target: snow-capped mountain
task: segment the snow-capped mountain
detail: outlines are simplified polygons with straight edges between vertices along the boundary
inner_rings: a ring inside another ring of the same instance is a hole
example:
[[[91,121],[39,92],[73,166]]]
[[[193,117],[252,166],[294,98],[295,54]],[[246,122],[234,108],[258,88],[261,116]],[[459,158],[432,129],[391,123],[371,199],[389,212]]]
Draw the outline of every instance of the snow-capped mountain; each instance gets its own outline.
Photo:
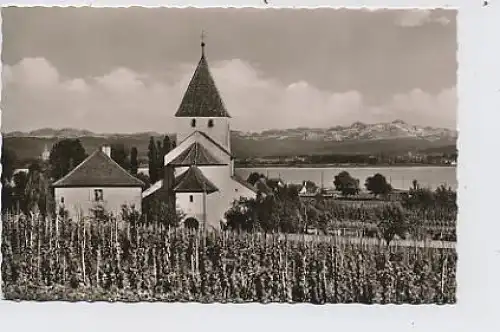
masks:
[[[258,133],[254,133],[236,132],[236,135],[242,138],[257,140],[261,140],[273,138],[282,140],[287,139],[293,139],[329,141],[336,141],[340,142],[354,140],[371,140],[411,138],[423,139],[431,141],[443,139],[456,139],[457,135],[456,131],[444,128],[435,128],[427,126],[423,126],[411,125],[401,120],[396,120],[389,123],[366,124],[361,122],[356,122],[349,126],[339,126],[328,128],[303,128],[276,130],[268,130]]]

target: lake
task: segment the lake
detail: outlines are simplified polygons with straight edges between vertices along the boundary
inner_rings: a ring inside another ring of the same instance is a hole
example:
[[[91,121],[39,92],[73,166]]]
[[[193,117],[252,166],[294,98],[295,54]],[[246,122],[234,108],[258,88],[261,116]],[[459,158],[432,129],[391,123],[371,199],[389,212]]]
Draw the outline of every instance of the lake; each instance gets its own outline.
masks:
[[[456,167],[452,166],[448,167],[416,166],[414,167],[355,167],[333,168],[328,167],[322,168],[296,168],[292,167],[250,168],[236,168],[234,172],[246,179],[253,172],[258,172],[272,178],[280,178],[284,181],[290,183],[301,183],[306,180],[313,181],[320,186],[323,178],[323,187],[333,187],[334,176],[342,171],[346,170],[354,177],[360,180],[360,186],[364,188],[365,179],[377,173],[383,174],[395,189],[407,189],[412,186],[412,182],[415,178],[422,187],[429,187],[434,189],[443,184],[456,190],[458,185],[456,171]]]

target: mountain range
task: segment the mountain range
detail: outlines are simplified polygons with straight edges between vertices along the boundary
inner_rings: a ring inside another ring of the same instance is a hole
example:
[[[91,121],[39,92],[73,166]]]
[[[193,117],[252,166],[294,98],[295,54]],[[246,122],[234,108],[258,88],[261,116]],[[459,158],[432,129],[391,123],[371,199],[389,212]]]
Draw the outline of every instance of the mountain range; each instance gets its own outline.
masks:
[[[328,128],[309,128],[277,129],[255,132],[231,131],[231,147],[236,158],[241,158],[271,156],[290,156],[320,154],[350,154],[405,153],[411,151],[422,151],[430,149],[434,151],[451,151],[456,149],[457,131],[443,128],[411,125],[399,120],[387,123],[366,124],[358,121],[349,126],[339,126]],[[166,134],[154,132],[130,133],[96,133],[86,130],[67,128],[60,129],[45,128],[27,132],[11,132],[3,134],[4,144],[14,150],[19,158],[37,158],[46,146],[51,147],[55,142],[64,138],[79,138],[87,151],[91,151],[104,144],[122,143],[128,148],[135,146],[139,151],[139,156],[144,158],[147,154],[147,147],[151,136],[160,139]]]
[[[3,137],[20,137],[43,138],[71,138],[94,137],[108,138],[115,137],[140,136],[144,135],[147,136],[160,136],[160,134],[156,132],[130,133],[132,134],[112,133],[95,133],[91,131],[83,129],[67,128],[58,129],[48,128],[44,128],[26,132],[16,131],[5,133],[4,132]]]
[[[361,122],[356,122],[349,126],[339,126],[328,128],[302,128],[279,130],[268,130],[257,133],[251,133],[235,132],[239,137],[257,140],[263,140],[272,138],[280,140],[287,139],[299,139],[317,141],[330,141],[343,142],[353,140],[380,140],[387,139],[418,138],[433,141],[443,139],[457,139],[457,132],[453,130],[442,128],[435,128],[427,126],[421,126],[411,125],[401,120],[397,120],[387,123],[366,124]]]

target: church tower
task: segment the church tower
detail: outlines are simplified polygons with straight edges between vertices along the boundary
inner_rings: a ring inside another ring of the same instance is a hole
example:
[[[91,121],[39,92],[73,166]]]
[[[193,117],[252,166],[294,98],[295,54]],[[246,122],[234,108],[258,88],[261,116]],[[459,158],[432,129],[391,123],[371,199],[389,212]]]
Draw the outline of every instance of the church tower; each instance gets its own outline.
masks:
[[[230,116],[227,111],[209,69],[205,54],[205,44],[202,34],[201,51],[201,57],[176,114],[177,142],[180,143],[195,131],[199,131],[205,133],[222,146],[228,151],[230,151]]]
[[[205,54],[205,44],[202,38],[201,49],[201,57],[175,115],[177,127],[177,145],[164,156],[164,177],[142,193],[144,199],[156,193],[155,197],[161,197],[168,205],[170,211],[181,211],[184,216],[184,225],[200,225],[217,229],[225,222],[225,214],[233,205],[234,201],[243,197],[250,198],[255,198],[257,194],[255,188],[234,174],[234,160],[230,148],[230,116],[227,111],[209,69]]]

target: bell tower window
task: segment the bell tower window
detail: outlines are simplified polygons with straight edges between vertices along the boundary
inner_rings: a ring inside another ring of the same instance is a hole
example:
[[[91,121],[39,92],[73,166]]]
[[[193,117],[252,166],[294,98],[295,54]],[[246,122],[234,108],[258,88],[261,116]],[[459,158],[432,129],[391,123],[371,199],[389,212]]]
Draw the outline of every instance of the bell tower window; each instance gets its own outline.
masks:
[[[209,119],[208,122],[208,127],[211,128],[214,126],[214,122],[213,119]]]
[[[196,127],[196,119],[192,119],[191,122],[191,127],[194,127],[192,128]]]

